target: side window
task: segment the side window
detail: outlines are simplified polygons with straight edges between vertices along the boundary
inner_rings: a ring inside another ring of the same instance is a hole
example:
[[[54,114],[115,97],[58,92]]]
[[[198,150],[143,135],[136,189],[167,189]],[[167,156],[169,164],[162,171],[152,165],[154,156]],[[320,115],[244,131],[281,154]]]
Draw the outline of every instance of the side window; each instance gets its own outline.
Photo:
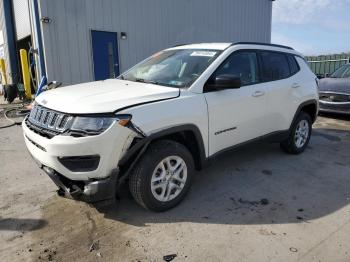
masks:
[[[238,51],[231,54],[227,60],[222,64],[220,66],[214,74],[214,76],[223,75],[233,75],[241,78],[242,86],[251,85],[259,82],[258,66],[256,53],[252,51]]]
[[[293,75],[297,73],[298,71],[299,73],[300,68],[294,56],[292,55],[287,55],[288,60],[290,68],[290,72],[292,76]]]
[[[273,81],[282,79],[286,78],[290,76],[290,71],[288,62],[287,57],[285,54],[281,53],[265,51],[261,51],[262,69],[262,75],[263,81]]]

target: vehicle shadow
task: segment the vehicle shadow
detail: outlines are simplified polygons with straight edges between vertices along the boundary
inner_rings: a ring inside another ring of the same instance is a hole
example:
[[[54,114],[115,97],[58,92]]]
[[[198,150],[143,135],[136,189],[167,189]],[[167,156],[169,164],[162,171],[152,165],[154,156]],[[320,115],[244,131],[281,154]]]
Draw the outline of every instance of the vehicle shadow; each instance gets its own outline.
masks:
[[[46,220],[38,219],[25,219],[11,218],[8,218],[4,219],[0,219],[0,231],[23,231],[23,232],[27,231],[31,231],[38,230],[44,227],[48,224]]]
[[[306,151],[300,155],[288,155],[279,150],[279,144],[256,144],[247,146],[221,156],[209,167],[196,174],[191,191],[180,205],[169,211],[162,213],[153,213],[138,206],[127,191],[122,194],[117,206],[109,207],[97,207],[99,211],[104,213],[105,218],[137,226],[143,226],[154,223],[174,223],[178,222],[228,224],[252,224],[299,223],[322,217],[332,213],[350,203],[350,163],[349,159],[350,151],[350,131],[346,131],[327,129],[316,129]]]

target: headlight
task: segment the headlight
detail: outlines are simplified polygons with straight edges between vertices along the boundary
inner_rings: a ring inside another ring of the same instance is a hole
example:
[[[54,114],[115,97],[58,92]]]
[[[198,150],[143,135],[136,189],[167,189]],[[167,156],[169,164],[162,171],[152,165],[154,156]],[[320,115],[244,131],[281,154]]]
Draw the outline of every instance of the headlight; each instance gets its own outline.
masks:
[[[102,133],[110,127],[113,123],[117,121],[120,125],[125,126],[128,124],[131,119],[131,115],[117,115],[114,117],[82,117],[84,116],[75,117],[73,122],[70,128],[70,130],[74,131],[81,132],[93,135],[101,134]]]
[[[111,118],[102,118],[96,117],[98,118],[86,117],[76,117],[74,120],[70,129],[73,131],[79,131],[89,133],[98,133],[98,134],[103,132],[111,126],[116,120],[117,119]]]

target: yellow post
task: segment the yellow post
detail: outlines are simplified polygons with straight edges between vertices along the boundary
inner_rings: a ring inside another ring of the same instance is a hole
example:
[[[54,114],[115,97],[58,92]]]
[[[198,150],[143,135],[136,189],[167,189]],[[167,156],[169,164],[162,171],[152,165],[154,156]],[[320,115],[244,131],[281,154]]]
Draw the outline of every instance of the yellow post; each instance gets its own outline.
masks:
[[[2,78],[1,77],[2,81],[0,84],[7,85],[7,79],[6,70],[5,61],[2,57],[0,60],[0,71]]]
[[[23,77],[23,82],[25,90],[25,94],[26,98],[31,99],[31,92],[30,81],[29,66],[27,56],[27,52],[25,49],[21,49],[20,51],[21,65]]]

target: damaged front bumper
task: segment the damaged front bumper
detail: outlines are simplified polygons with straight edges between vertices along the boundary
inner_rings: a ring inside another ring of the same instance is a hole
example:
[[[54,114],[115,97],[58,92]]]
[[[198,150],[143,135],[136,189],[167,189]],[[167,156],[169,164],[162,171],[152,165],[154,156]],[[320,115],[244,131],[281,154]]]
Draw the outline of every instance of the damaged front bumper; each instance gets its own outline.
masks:
[[[47,138],[32,130],[27,125],[25,120],[22,124],[24,135],[24,140],[31,156],[59,188],[58,193],[60,196],[91,203],[107,200],[115,198],[118,185],[125,179],[137,160],[145,149],[149,142],[141,131],[130,122],[130,126],[125,127],[115,123],[108,129],[100,135],[81,137],[77,138],[72,136],[62,135],[57,135],[51,138]]]
[[[30,154],[42,170],[44,170],[58,187],[58,194],[65,197],[92,203],[115,198],[116,192],[116,188],[119,172],[119,167],[118,162],[124,156],[135,136],[135,132],[116,123],[103,133],[99,135],[75,138],[71,136],[59,135],[49,138],[43,136],[30,129],[24,120],[22,124],[24,135],[24,140]]]
[[[95,203],[101,201],[107,200],[114,199],[116,195],[116,190],[118,175],[118,170],[114,170],[110,175],[110,176],[104,179],[95,180],[87,181],[74,181],[67,178],[63,176],[57,172],[53,169],[46,166],[41,167],[56,185],[59,188],[57,192],[59,196],[82,201],[89,203]]]

